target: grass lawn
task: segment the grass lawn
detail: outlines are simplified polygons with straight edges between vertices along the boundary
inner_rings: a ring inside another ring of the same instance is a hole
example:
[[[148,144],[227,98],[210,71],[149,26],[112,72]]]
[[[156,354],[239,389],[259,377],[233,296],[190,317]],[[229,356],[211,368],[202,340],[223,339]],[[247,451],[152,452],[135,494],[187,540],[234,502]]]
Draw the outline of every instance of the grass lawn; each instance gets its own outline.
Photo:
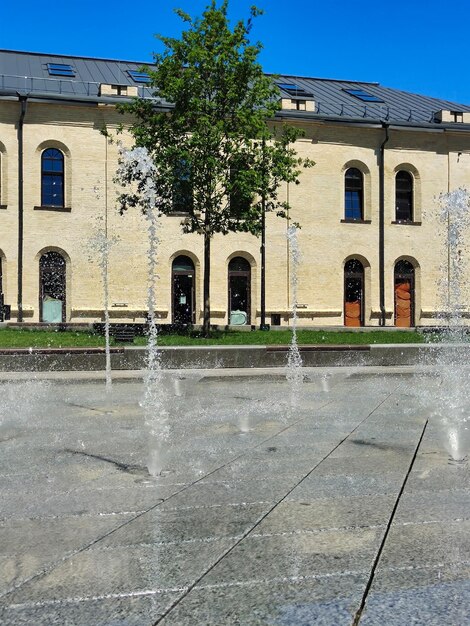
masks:
[[[0,348],[57,347],[97,347],[106,345],[104,337],[90,332],[80,331],[68,331],[34,330],[7,328],[0,330]],[[198,337],[196,333],[188,334],[160,334],[159,339],[159,345],[163,346],[208,345],[285,345],[291,342],[291,331],[271,331],[238,332],[234,331],[213,331],[210,339]],[[425,340],[421,333],[415,332],[398,331],[390,332],[375,330],[363,332],[350,332],[299,330],[297,336],[299,345],[324,344],[374,344],[397,343],[421,343]],[[136,337],[133,345],[144,346],[146,342],[146,337]],[[124,345],[117,343],[111,339],[111,345]]]

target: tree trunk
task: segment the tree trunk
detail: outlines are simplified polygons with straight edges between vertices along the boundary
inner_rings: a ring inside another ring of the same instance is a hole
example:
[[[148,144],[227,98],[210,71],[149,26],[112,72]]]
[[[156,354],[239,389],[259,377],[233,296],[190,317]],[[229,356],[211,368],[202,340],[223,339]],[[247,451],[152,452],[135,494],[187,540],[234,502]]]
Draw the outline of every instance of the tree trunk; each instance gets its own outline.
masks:
[[[203,290],[204,309],[203,310],[203,337],[210,337],[210,250],[211,236],[206,227],[204,234],[204,267]],[[206,226],[208,220],[206,218]]]

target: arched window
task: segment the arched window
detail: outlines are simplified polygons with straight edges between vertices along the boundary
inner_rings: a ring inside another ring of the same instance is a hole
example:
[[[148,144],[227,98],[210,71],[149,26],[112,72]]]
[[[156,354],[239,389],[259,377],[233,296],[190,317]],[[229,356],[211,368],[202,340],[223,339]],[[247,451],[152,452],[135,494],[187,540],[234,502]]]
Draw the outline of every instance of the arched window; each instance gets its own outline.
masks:
[[[174,324],[178,324],[187,325],[195,323],[195,270],[193,261],[188,256],[180,255],[174,259],[172,266],[172,320]]]
[[[345,264],[344,271],[344,325],[353,327],[364,326],[364,268],[361,262],[356,259],[351,259]]]
[[[413,221],[413,177],[409,172],[402,170],[397,172],[395,180],[396,206],[396,221]]]
[[[64,207],[64,156],[62,152],[55,148],[50,148],[43,151],[41,158],[41,206],[60,207]]]
[[[363,207],[364,193],[363,174],[358,168],[349,168],[345,174],[345,219],[358,220],[363,220]]]
[[[40,322],[57,323],[66,322],[66,262],[63,256],[59,252],[51,251],[43,254],[40,258],[40,283],[39,287],[40,309]]]
[[[228,269],[228,297],[229,325],[239,325],[250,324],[251,292],[251,267],[249,262],[243,257],[235,257],[229,262]]]
[[[415,325],[414,316],[414,300],[415,296],[414,289],[414,268],[410,262],[402,260],[396,263],[394,270],[394,297],[395,325],[399,327],[410,327]]]

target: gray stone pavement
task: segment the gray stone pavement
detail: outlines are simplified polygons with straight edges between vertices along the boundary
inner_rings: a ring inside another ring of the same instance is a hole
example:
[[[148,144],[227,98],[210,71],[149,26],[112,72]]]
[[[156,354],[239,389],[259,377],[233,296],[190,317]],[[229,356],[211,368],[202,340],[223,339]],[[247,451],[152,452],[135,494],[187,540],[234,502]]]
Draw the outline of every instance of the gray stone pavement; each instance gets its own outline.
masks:
[[[179,371],[167,375],[163,393],[172,419],[165,473],[155,478],[148,475],[149,432],[139,403],[144,395],[140,372],[121,372],[115,378],[112,394],[107,396],[100,372],[21,374],[3,373],[0,379],[0,619],[2,625],[144,626],[161,625],[276,625],[381,626],[413,624],[451,626],[470,624],[470,485],[468,466],[449,464],[435,398],[440,375],[437,368],[306,368],[300,395],[292,397],[282,370]]]

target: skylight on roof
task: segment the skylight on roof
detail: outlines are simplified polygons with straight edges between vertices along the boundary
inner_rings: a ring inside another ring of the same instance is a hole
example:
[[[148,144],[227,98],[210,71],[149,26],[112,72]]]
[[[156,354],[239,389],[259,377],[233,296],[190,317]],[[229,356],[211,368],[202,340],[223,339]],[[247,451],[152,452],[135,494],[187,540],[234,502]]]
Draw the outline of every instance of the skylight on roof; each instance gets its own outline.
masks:
[[[48,63],[47,65],[48,71],[50,75],[66,76],[73,77],[75,76],[75,71],[71,65],[67,64]]]
[[[293,96],[313,97],[312,93],[308,92],[302,87],[298,86],[297,84],[291,83],[276,83],[279,88]]]
[[[128,70],[129,75],[135,82],[140,83],[149,83],[150,81],[150,76],[146,73],[133,70]]]
[[[361,89],[342,89],[347,93],[352,96],[357,98],[365,102],[374,102],[383,103],[384,101],[380,98],[365,91]]]

